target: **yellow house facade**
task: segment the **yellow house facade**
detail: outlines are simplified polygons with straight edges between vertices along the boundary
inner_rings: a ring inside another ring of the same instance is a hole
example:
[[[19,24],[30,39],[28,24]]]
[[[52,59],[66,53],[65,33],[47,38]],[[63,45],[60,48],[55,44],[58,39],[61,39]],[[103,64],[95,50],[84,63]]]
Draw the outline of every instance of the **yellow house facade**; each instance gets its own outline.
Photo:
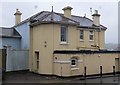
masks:
[[[86,74],[88,75],[99,74],[100,72],[100,67],[102,67],[102,72],[105,73],[109,73],[113,72],[113,66],[115,66],[117,72],[119,69],[118,65],[119,61],[118,52],[110,52],[105,50],[104,46],[105,30],[108,28],[104,27],[106,26],[100,25],[100,15],[96,9],[95,13],[91,16],[93,16],[93,20],[88,19],[90,18],[71,15],[71,11],[73,8],[69,6],[68,6],[64,8],[63,7],[64,14],[57,13],[52,10],[51,12],[43,11],[37,16],[32,19],[31,17],[30,34],[30,54],[29,63],[30,71],[35,72],[41,74],[54,75],[61,76],[65,76],[70,77],[68,76],[84,75],[85,71],[85,67],[86,69]]]

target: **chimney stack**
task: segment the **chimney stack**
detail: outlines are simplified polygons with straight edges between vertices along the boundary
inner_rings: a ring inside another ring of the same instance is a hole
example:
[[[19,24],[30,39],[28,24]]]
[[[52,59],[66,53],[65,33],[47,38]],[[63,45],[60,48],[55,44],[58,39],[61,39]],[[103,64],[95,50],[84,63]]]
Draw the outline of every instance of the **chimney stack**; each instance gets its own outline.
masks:
[[[18,10],[20,9],[16,9],[16,13],[14,14],[15,16],[15,25],[19,24],[21,21],[21,17],[22,13]]]
[[[95,13],[91,16],[93,16],[93,25],[98,26],[100,26],[100,14],[98,14],[98,10],[95,10]]]
[[[64,11],[64,16],[68,18],[71,18],[71,11],[73,8],[69,6],[66,7],[65,6],[62,10]]]

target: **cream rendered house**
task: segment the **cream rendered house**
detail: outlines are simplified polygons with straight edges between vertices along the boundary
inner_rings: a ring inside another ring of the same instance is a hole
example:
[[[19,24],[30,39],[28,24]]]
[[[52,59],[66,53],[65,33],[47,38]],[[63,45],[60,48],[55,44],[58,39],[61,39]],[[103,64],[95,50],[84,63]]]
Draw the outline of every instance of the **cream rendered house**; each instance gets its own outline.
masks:
[[[100,25],[100,15],[96,9],[95,13],[92,15],[93,19],[93,20],[88,19],[90,18],[71,15],[71,11],[73,8],[69,6],[63,8],[64,14],[58,13],[51,11],[52,12],[44,11],[40,12],[39,15],[38,15],[33,18],[31,16],[30,23],[30,56],[29,61],[30,71],[35,72],[40,74],[55,75],[60,76],[67,77],[71,76],[84,75],[85,71],[85,67],[86,69],[86,74],[88,75],[99,74],[100,72],[100,67],[102,67],[102,72],[105,73],[109,73],[113,72],[113,66],[115,66],[117,71],[119,70],[118,66],[119,60],[118,56],[118,52],[114,51],[106,51],[104,47],[105,30],[108,28],[104,27],[106,26]]]

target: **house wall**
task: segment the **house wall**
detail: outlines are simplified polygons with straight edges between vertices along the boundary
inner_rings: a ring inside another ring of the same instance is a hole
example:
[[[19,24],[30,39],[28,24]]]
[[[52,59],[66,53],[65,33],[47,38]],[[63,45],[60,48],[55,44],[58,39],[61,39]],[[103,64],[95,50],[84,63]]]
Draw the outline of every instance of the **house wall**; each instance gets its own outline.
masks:
[[[32,59],[31,61],[31,65],[30,66],[32,67],[31,70],[32,71],[36,72],[36,68],[35,55],[35,51],[38,51],[39,53],[39,63],[40,61],[39,66],[38,73],[45,74],[50,74],[54,73],[52,71],[52,65],[53,67],[52,63],[53,59],[52,61],[53,55],[53,30],[52,25],[42,25],[38,26],[35,27],[30,29],[32,30],[30,31],[32,31],[33,28],[33,31],[34,32],[30,32],[32,36],[33,35],[31,38],[32,39],[31,42],[30,47],[31,45],[30,49],[31,47],[30,52],[31,52],[30,55]],[[45,46],[46,44],[46,48]]]
[[[20,39],[18,38],[2,38],[2,47],[0,47],[1,48],[3,48],[4,45],[8,45],[12,47],[12,49],[19,49],[20,47]]]
[[[2,49],[3,48],[2,43],[2,38],[0,38],[0,49]]]
[[[78,39],[79,35],[78,35],[76,26],[68,26],[68,43],[66,44],[62,44],[60,40],[60,34],[61,32],[60,31],[61,25],[57,24],[54,24],[53,26],[54,32],[53,30],[54,34],[53,32],[54,39],[54,43],[53,41],[54,45],[54,50],[76,50]],[[78,37],[77,38],[77,36],[78,36]]]
[[[87,49],[91,50],[95,50],[99,48],[93,47],[90,46],[92,45],[97,45],[101,48],[99,49],[104,49],[104,36],[105,38],[104,33],[104,31],[98,32],[96,29],[94,32],[94,41],[89,41],[89,29],[79,28],[78,28],[75,26],[68,26],[68,43],[66,44],[61,44],[60,37],[60,25],[54,24],[53,26],[54,32],[53,36],[54,34],[54,49],[57,50],[75,50],[77,49],[82,50],[80,49],[84,50],[82,49],[87,50],[85,49],[89,50]],[[80,35],[79,31],[80,29],[84,29],[84,41],[80,41],[79,35]]]
[[[30,44],[30,31],[29,22],[26,22],[26,23],[19,25],[16,27],[15,28],[22,37],[21,40],[21,49],[29,49],[30,48],[29,44],[30,46],[29,42]]]
[[[96,41],[90,42],[89,43],[88,37],[89,39],[88,32],[90,31],[86,30],[85,31],[84,42],[80,42],[79,35],[79,28],[78,28],[75,26],[68,26],[68,43],[66,44],[61,44],[60,39],[60,31],[61,25],[57,24],[40,24],[42,25],[38,25],[30,28],[30,63],[29,61],[30,66],[30,70],[41,74],[51,74],[55,73],[52,71],[54,71],[53,64],[53,54],[54,50],[79,50],[76,48],[83,49],[97,49],[93,47],[91,47],[91,44],[94,44],[99,42],[96,40],[100,40],[100,41],[99,45],[100,43],[101,48],[104,48],[104,39],[102,39],[104,36],[104,31],[102,36],[100,33],[99,39],[95,36]],[[36,65],[35,52],[39,52],[39,68],[40,69],[36,70]],[[68,75],[68,73],[65,73],[64,75]],[[59,70],[59,63],[58,66],[55,67],[58,67]],[[96,34],[97,34],[96,30],[95,33]],[[65,64],[67,66],[65,67],[69,66]],[[80,67],[82,67],[81,64]],[[78,73],[77,71],[76,74]],[[45,68],[46,67],[48,68]],[[66,69],[67,70],[69,69]],[[65,70],[64,71],[66,72]],[[70,71],[67,71],[68,72]]]
[[[103,73],[109,73],[113,72],[113,66],[115,66],[115,58],[118,58],[118,54],[113,54],[109,53],[103,54],[105,53],[101,53],[99,54],[54,54],[54,75],[61,76],[67,76],[65,77],[69,76],[84,75],[84,67],[86,66],[87,69],[86,72],[87,75],[100,74],[100,66],[104,67],[103,68]],[[76,57],[78,58],[77,67],[71,67],[71,59],[72,57]],[[109,58],[109,63],[108,61]]]
[[[98,50],[98,48],[97,47],[93,47],[90,45],[95,45],[99,46],[100,49],[105,49],[104,46],[105,42],[104,44],[105,40],[104,37],[105,37],[104,33],[106,32],[102,30],[99,32],[97,31],[99,30],[94,30],[94,41],[90,41],[89,38],[89,29],[80,28],[79,30],[78,28],[77,35],[77,45],[78,43],[77,48],[80,50],[87,50],[85,49],[90,50]],[[84,40],[82,41],[80,41],[79,36],[80,32],[79,31],[80,29],[84,29]]]

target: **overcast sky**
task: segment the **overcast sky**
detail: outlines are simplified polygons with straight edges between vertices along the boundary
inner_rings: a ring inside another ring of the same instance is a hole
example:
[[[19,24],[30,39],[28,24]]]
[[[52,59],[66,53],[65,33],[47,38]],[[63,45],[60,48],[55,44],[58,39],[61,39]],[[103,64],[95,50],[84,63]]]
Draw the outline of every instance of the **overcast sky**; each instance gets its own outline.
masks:
[[[118,41],[118,0],[107,0],[103,2],[103,0],[99,1],[100,2],[93,0],[89,0],[89,3],[88,0],[81,1],[77,0],[66,0],[66,3],[65,0],[44,0],[44,2],[39,0],[40,1],[34,0],[21,0],[16,2],[15,0],[11,0],[11,2],[9,2],[6,0],[3,1],[1,1],[0,6],[0,26],[6,27],[10,27],[14,26],[15,22],[14,14],[17,7],[22,13],[22,20],[24,20],[29,17],[41,11],[51,11],[52,6],[54,7],[54,11],[56,12],[63,13],[62,8],[66,7],[64,6],[69,6],[73,7],[72,14],[73,15],[84,16],[86,13],[86,17],[92,19],[91,12],[90,13],[90,8],[94,9],[93,10],[93,12],[97,9],[101,15],[100,20],[101,24],[107,27],[108,29],[106,30],[105,37],[105,42],[108,43],[117,43]]]

